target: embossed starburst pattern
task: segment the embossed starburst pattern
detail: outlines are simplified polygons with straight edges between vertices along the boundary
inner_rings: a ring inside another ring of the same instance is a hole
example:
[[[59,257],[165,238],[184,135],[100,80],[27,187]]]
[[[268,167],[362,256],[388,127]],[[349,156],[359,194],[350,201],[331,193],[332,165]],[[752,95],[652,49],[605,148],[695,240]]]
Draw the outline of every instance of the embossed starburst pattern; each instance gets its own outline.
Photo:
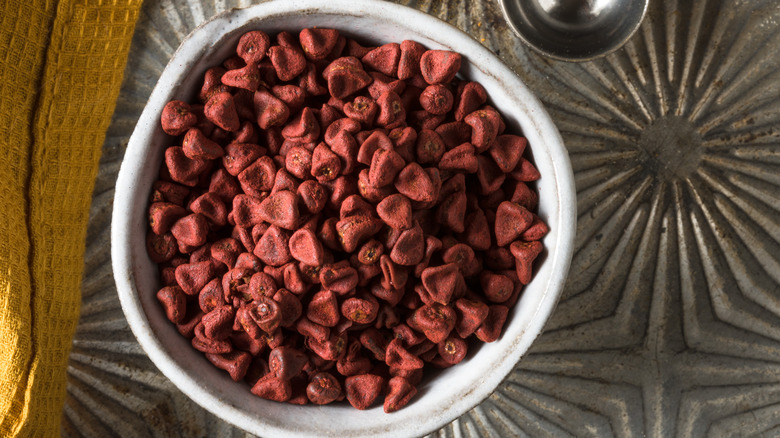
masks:
[[[566,289],[543,335],[494,394],[474,410],[437,432],[435,436],[691,436],[780,435],[780,152],[780,4],[773,0],[670,0],[653,2],[641,29],[624,48],[602,59],[580,64],[549,61],[524,48],[509,31],[495,2],[402,0],[406,4],[443,18],[474,36],[512,66],[544,102],[559,127],[570,152],[578,189],[578,226],[575,253]],[[119,305],[111,275],[108,236],[113,187],[128,136],[156,80],[181,39],[197,24],[217,12],[251,2],[221,1],[147,0],[137,29],[120,100],[106,141],[91,213],[83,292],[82,314],[71,357],[63,430],[68,436],[242,436],[246,434],[218,420],[177,391],[148,360],[130,332]]]

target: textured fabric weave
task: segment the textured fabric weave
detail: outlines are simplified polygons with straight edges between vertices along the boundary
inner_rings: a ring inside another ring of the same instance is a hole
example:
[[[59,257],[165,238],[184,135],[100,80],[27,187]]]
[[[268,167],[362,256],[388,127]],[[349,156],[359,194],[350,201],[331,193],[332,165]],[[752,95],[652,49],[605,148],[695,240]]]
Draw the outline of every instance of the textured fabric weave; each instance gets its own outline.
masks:
[[[0,436],[58,436],[66,385],[66,365],[79,313],[80,289],[88,212],[102,144],[114,109],[141,0],[5,0],[0,3],[0,208],[4,217],[0,222]]]

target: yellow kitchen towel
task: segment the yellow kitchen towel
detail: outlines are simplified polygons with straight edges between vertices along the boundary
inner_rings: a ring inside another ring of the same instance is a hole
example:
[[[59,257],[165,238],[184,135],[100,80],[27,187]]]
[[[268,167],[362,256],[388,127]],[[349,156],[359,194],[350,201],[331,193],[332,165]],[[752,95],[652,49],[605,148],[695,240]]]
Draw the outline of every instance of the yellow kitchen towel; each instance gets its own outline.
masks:
[[[88,213],[102,145],[116,102],[141,0],[1,0],[0,5],[0,213],[3,217],[0,221],[0,437],[31,436],[58,436],[66,387],[66,368],[73,335],[79,318],[80,288]]]

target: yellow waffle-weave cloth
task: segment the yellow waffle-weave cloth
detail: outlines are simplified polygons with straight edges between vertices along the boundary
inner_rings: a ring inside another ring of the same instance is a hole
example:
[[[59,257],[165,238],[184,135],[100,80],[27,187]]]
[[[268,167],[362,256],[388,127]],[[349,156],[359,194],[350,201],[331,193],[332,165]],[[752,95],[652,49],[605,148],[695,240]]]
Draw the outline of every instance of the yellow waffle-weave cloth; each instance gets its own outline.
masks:
[[[115,106],[135,25],[141,4],[139,0],[1,0],[0,5],[0,216],[0,389],[0,437],[59,436],[66,385],[67,362],[79,315],[81,281],[88,214],[103,141]]]

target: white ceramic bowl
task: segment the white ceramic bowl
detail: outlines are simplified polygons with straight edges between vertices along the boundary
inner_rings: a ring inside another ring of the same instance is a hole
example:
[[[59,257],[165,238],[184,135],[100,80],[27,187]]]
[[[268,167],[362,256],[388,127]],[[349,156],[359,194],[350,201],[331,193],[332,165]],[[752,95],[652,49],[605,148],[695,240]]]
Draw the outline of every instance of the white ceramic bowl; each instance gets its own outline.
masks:
[[[359,436],[385,437],[418,436],[434,431],[470,410],[494,391],[540,333],[561,292],[572,253],[576,213],[573,178],[568,156],[559,134],[540,102],[507,66],[467,34],[435,18],[407,7],[379,1],[327,0],[274,1],[221,14],[195,29],[179,47],[158,81],[132,135],[117,179],[112,224],[112,263],[120,301],[133,333],[156,366],[181,390],[199,404],[221,418],[257,435],[279,437],[316,436],[354,437]],[[465,56],[460,74],[483,85],[495,106],[500,110],[511,130],[522,133],[528,138],[535,163],[542,175],[537,185],[540,197],[539,213],[552,230],[544,239],[545,251],[536,262],[535,276],[512,311],[499,341],[475,348],[463,362],[423,381],[413,402],[393,414],[384,414],[381,404],[362,412],[346,404],[319,406],[299,406],[271,402],[252,395],[246,383],[236,383],[210,363],[169,323],[154,295],[159,286],[156,268],[145,252],[148,197],[170,138],[163,133],[158,119],[165,104],[172,99],[191,100],[205,70],[225,58],[244,32],[257,28],[272,34],[284,30],[294,31],[313,26],[337,28],[347,35],[378,44],[413,39],[432,49],[451,49]]]

